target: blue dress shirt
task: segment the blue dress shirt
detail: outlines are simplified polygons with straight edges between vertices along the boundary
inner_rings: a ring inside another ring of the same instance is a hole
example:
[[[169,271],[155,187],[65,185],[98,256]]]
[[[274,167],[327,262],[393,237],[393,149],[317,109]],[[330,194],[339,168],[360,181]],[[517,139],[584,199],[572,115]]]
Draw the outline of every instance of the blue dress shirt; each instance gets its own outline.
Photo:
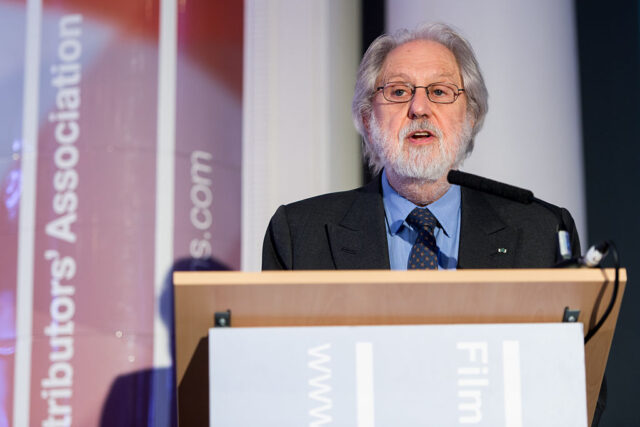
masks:
[[[389,184],[385,171],[382,173],[382,190],[385,213],[387,238],[391,270],[406,270],[410,251],[419,234],[405,220],[409,213],[417,206],[397,193]],[[435,229],[435,236],[438,249],[438,269],[456,269],[457,263],[459,246],[461,202],[460,187],[452,184],[449,189],[441,198],[427,206],[438,221],[440,226]]]

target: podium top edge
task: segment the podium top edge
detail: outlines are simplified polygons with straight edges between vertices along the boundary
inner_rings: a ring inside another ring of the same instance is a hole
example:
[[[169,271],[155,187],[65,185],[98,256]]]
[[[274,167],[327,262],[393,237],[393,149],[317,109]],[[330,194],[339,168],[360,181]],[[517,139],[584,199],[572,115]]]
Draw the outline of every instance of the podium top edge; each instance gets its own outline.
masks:
[[[173,272],[174,286],[225,285],[255,285],[264,284],[295,285],[304,283],[308,284],[383,283],[467,283],[471,282],[484,283],[538,283],[549,282],[560,283],[593,282],[599,283],[615,280],[615,269],[492,269],[438,270],[434,271],[428,270],[399,271],[383,270],[288,271],[245,272],[233,271],[216,272],[212,271],[182,272]],[[619,277],[620,283],[627,283],[627,270],[621,267]]]

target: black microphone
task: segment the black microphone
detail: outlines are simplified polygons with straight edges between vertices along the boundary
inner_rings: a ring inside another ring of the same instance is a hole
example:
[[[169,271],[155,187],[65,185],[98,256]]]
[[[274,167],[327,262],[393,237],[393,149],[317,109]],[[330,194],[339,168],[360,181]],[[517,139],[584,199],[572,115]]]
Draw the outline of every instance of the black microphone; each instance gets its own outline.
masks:
[[[532,191],[513,186],[472,174],[455,170],[450,170],[447,177],[449,183],[505,198],[511,200],[524,204],[530,204],[534,202],[544,207],[553,213],[556,217],[558,221],[558,241],[560,254],[563,260],[572,260],[572,254],[569,234],[561,212],[559,208],[535,197]]]
[[[447,177],[449,183],[473,189],[482,192],[491,194],[519,202],[525,204],[529,204],[535,199],[534,195],[531,191],[482,177],[468,173],[463,172],[456,170],[450,170]]]

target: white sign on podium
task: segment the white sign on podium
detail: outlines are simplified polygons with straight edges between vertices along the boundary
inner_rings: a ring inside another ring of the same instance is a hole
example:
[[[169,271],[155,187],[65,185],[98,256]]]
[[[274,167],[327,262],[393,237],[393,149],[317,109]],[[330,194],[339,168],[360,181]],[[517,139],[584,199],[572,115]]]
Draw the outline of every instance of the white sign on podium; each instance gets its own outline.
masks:
[[[209,331],[210,420],[211,426],[318,426],[325,425],[359,427],[388,426],[454,426],[465,425],[514,427],[533,426],[587,427],[584,351],[582,323],[546,324],[447,325],[254,328],[214,328]]]

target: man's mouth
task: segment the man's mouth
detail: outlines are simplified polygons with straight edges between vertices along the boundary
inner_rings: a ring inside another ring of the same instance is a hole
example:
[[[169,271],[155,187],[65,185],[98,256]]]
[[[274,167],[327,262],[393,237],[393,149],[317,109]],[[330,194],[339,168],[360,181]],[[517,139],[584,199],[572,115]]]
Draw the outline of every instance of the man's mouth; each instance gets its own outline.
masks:
[[[430,131],[424,130],[419,130],[421,131],[416,131],[409,134],[406,138],[411,142],[417,144],[426,144],[431,142],[436,139],[435,135]]]

